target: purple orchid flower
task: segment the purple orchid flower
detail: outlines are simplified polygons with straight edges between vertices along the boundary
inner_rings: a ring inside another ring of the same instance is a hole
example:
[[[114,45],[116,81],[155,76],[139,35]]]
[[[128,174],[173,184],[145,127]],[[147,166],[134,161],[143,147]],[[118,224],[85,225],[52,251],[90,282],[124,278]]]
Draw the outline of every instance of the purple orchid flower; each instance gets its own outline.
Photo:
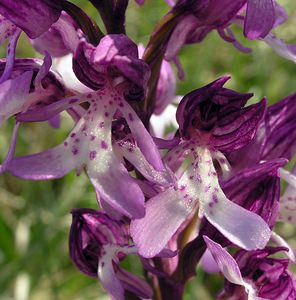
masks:
[[[91,209],[76,209],[72,211],[72,222],[69,240],[69,246],[70,256],[73,262],[81,272],[91,277],[98,278],[104,288],[109,294],[112,300],[125,300],[124,291],[127,290],[140,297],[146,299],[151,298],[153,292],[150,286],[142,279],[124,270],[119,266],[119,262],[128,254],[137,254],[137,249],[133,246],[128,244],[128,236],[123,224],[112,219],[105,213]]]
[[[130,176],[125,166],[124,158],[130,162],[147,179],[156,185],[170,185],[174,179],[163,164],[158,150],[139,118],[125,99],[139,70],[137,66],[143,66],[144,62],[138,62],[136,58],[131,59],[121,54],[133,52],[133,44],[122,35],[103,38],[98,48],[99,49],[105,45],[110,48],[106,55],[99,52],[86,52],[94,62],[92,66],[96,73],[80,74],[84,79],[89,74],[100,76],[100,90],[64,99],[46,107],[29,111],[17,117],[18,121],[38,121],[47,120],[61,111],[75,107],[84,102],[90,103],[88,109],[80,109],[80,117],[74,128],[63,143],[56,147],[41,153],[13,159],[7,166],[7,170],[18,177],[37,180],[60,178],[73,169],[79,174],[84,167],[96,190],[101,206],[112,216],[124,214],[131,218],[143,217],[145,213],[144,206],[144,195],[135,179]],[[114,127],[115,121],[120,123],[127,130],[119,131]],[[115,71],[115,67],[123,71],[124,77],[119,73]],[[126,84],[124,78],[132,78]],[[125,41],[125,44],[119,42]],[[141,83],[145,86],[145,82]]]
[[[266,247],[265,249],[261,250],[247,252],[242,250],[236,253],[234,257],[235,260],[244,280],[249,283],[258,291],[258,295],[260,298],[274,300],[291,300],[296,298],[296,278],[288,271],[289,261],[288,259],[270,257],[279,252],[284,252],[288,249],[281,247]],[[240,299],[245,296],[245,291],[239,287],[228,281],[226,281],[224,289],[219,298],[220,299],[225,299],[225,297],[231,297],[231,299]]]
[[[222,77],[212,83],[185,96],[178,107],[177,116],[181,138],[180,143],[165,156],[164,160],[172,170],[176,171],[178,179],[177,186],[169,188],[149,200],[146,205],[146,217],[131,222],[131,234],[135,243],[139,248],[139,253],[146,257],[152,257],[163,249],[174,233],[190,214],[198,208],[200,217],[204,216],[224,235],[235,244],[245,249],[263,248],[269,239],[270,235],[270,230],[262,218],[234,203],[227,198],[221,188],[217,176],[227,175],[228,165],[223,152],[231,152],[244,146],[254,137],[258,125],[263,116],[265,109],[265,99],[254,105],[243,108],[251,94],[241,94],[222,87],[229,77]],[[219,165],[222,174],[218,174],[214,164],[214,160]]]

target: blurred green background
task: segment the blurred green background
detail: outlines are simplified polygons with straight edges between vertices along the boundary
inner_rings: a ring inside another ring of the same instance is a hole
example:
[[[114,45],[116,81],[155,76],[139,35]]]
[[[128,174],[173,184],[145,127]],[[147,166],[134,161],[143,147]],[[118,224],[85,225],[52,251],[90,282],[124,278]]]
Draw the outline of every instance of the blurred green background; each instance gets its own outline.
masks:
[[[84,276],[75,269],[68,256],[68,233],[71,222],[71,208],[84,207],[98,208],[93,190],[84,174],[77,178],[73,172],[62,179],[44,182],[35,182],[16,179],[6,173],[0,177],[0,300],[29,300],[108,299],[97,281]],[[242,37],[241,30],[237,28],[236,33],[244,45],[250,46],[254,51],[250,54],[245,54],[238,51],[230,44],[226,43],[214,32],[209,35],[202,44],[185,47],[182,51],[180,58],[185,70],[186,80],[178,83],[178,94],[182,95],[211,81],[224,74],[232,74],[232,79],[227,86],[242,92],[255,92],[254,103],[266,95],[271,104],[296,90],[296,66],[290,61],[285,60],[278,56],[264,43],[247,41]],[[17,155],[37,152],[59,144],[65,137],[73,125],[66,115],[62,119],[61,130],[54,130],[44,123],[22,125],[17,146]],[[136,42],[147,43],[150,34],[156,23],[168,10],[164,0],[147,0],[146,6],[140,7],[130,0],[127,17],[127,33]],[[198,276],[187,285],[185,299],[212,299],[223,283],[219,275],[208,275],[198,268]],[[290,43],[296,43],[296,4],[294,0],[279,1],[287,10],[291,19],[277,30],[277,34]],[[9,145],[13,124],[13,118],[0,128],[0,162],[5,156]],[[18,57],[37,56],[23,35],[18,47]],[[73,1],[85,10],[99,22],[97,13],[87,1]],[[285,225],[278,229],[295,246],[294,229]],[[139,272],[138,264],[132,258],[128,258],[123,265],[129,269]],[[0,56],[5,57],[5,49],[0,47]]]

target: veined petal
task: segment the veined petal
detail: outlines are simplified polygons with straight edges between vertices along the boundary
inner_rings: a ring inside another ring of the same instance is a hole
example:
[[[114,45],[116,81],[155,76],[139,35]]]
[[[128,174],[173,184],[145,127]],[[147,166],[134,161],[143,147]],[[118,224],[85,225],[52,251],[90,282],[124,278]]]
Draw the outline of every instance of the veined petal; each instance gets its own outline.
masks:
[[[79,38],[76,29],[74,25],[74,21],[66,14],[62,14],[58,21],[51,26],[48,31],[47,31],[36,39],[31,40],[32,44],[37,51],[43,54],[49,52],[52,56],[56,57],[60,57],[65,55],[70,52],[74,53],[77,47],[79,42]]]
[[[241,148],[250,142],[255,135],[260,122],[264,114],[266,107],[266,99],[264,99],[256,104],[247,107],[239,111],[236,111],[233,113],[226,114],[226,116],[221,118],[219,122],[217,122],[217,128],[213,130],[213,134],[210,138],[210,143],[215,149],[219,149],[221,151],[228,151],[228,152],[240,149]]]
[[[235,284],[244,286],[248,294],[248,300],[254,300],[265,299],[256,296],[257,292],[252,286],[252,285],[248,283],[243,279],[239,268],[237,263],[233,257],[224,249],[217,243],[210,239],[204,235],[203,237],[207,245],[207,246],[224,276],[227,280]]]
[[[53,23],[57,21],[60,15],[62,9],[60,4],[61,0],[12,0],[2,0],[0,4],[0,13],[9,20],[25,31],[30,38],[35,38],[40,35],[48,29]]]
[[[273,0],[248,0],[245,23],[244,28],[244,35],[250,39],[256,39],[263,38],[272,30],[275,20],[275,9]]]
[[[193,209],[187,207],[181,202],[179,193],[174,190],[174,188],[170,188],[146,202],[146,213],[144,218],[132,221],[130,227],[131,235],[137,247],[139,247],[139,254],[145,257],[153,257],[163,250],[169,240],[179,227],[185,220],[192,210]]]
[[[278,217],[280,190],[280,180],[278,173],[279,168],[288,162],[284,159],[277,159],[275,160],[269,161],[255,165],[256,166],[247,167],[243,169],[230,179],[222,184],[222,188],[226,196],[234,202],[247,209],[261,216],[269,226],[271,228],[273,227]]]
[[[0,115],[0,125],[7,119],[11,116],[21,111],[27,101],[27,95],[29,94],[30,86],[33,74],[32,70],[24,73],[18,77],[14,79],[8,80],[0,84],[0,104],[1,108]]]

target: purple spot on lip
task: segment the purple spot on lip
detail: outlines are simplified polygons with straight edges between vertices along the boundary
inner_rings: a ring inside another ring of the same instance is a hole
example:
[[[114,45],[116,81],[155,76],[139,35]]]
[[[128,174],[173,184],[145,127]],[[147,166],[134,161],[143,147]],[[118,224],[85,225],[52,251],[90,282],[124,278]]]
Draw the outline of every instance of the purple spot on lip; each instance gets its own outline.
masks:
[[[92,94],[88,94],[86,98],[90,99],[91,97],[92,99]]]
[[[213,203],[218,203],[218,198],[216,194],[215,193],[212,197],[212,200],[215,202]]]
[[[124,107],[124,105],[121,101],[119,104],[120,107]]]
[[[181,191],[184,191],[186,187],[185,185],[180,185],[182,186],[178,189]]]
[[[75,98],[73,99],[72,99],[68,102],[71,104],[75,103],[79,100]]]
[[[109,117],[109,113],[107,112],[105,112],[104,115],[105,117]]]
[[[96,156],[97,152],[95,151],[91,151],[89,154],[89,159],[92,160],[96,158]]]
[[[104,122],[100,122],[98,126],[101,128],[104,128]]]
[[[214,205],[214,204],[215,203],[211,202],[207,205],[212,208]]]
[[[103,149],[107,149],[108,147],[107,143],[105,141],[101,141],[101,148]]]
[[[73,155],[77,155],[78,151],[78,147],[77,149],[74,145],[74,147],[72,147],[72,151]]]
[[[78,139],[77,137],[74,141],[75,143],[79,143],[80,141],[79,137]]]
[[[90,141],[91,139],[91,141],[95,140],[96,136],[95,135],[91,135]]]
[[[128,115],[130,121],[133,122],[134,120],[134,118],[132,114],[130,112]]]
[[[72,138],[74,138],[76,135],[76,133],[73,133],[69,136]]]
[[[67,145],[68,147],[68,142],[66,140],[64,143],[65,148]]]

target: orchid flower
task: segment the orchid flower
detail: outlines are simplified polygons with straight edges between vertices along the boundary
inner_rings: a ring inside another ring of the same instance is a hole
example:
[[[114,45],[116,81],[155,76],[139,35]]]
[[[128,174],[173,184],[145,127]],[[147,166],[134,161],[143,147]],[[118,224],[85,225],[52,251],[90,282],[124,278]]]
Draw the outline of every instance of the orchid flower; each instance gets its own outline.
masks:
[[[133,70],[130,63],[130,59],[120,51],[130,51],[135,45],[122,35],[104,37],[96,50],[97,56],[89,56],[97,62],[91,67],[96,68],[93,73],[79,75],[84,79],[88,76],[99,76],[102,82],[96,81],[100,88],[96,91],[67,98],[58,102],[39,109],[29,111],[16,117],[20,121],[36,121],[47,120],[61,111],[75,107],[81,103],[87,102],[89,107],[81,111],[81,116],[77,123],[64,142],[52,149],[33,155],[15,158],[6,166],[6,170],[18,177],[37,180],[60,178],[75,168],[78,174],[85,168],[95,189],[101,205],[111,216],[118,217],[123,214],[131,218],[143,217],[145,213],[144,204],[144,195],[135,179],[130,176],[125,166],[124,157],[145,177],[156,185],[171,185],[174,179],[161,160],[159,152],[154,143],[152,138],[147,132],[139,118],[125,99],[131,95],[129,89],[134,87],[135,83],[125,82],[123,77],[118,82],[118,72],[109,74],[113,65],[123,69],[123,75],[133,78],[140,69]],[[99,57],[103,54],[99,50],[108,46],[110,50],[107,57]],[[134,65],[144,65],[136,58],[132,58]],[[113,120],[120,123],[120,128],[115,129]],[[137,81],[136,86],[143,89]],[[117,45],[121,47],[118,52]],[[85,83],[91,82],[85,79]],[[116,78],[111,77],[114,73]],[[91,52],[86,52],[88,56]]]
[[[229,168],[223,152],[231,152],[244,146],[254,137],[257,127],[264,113],[265,107],[265,99],[254,105],[243,108],[246,102],[251,96],[250,94],[240,94],[228,89],[223,88],[224,83],[230,78],[222,77],[212,83],[185,96],[178,107],[177,118],[181,138],[180,143],[167,153],[164,160],[172,170],[177,172],[178,181],[176,186],[170,187],[149,200],[146,205],[146,217],[131,222],[131,234],[135,243],[139,248],[139,253],[146,257],[152,257],[163,249],[174,233],[192,212],[199,208],[199,217],[203,216],[233,243],[245,249],[251,249],[264,248],[270,236],[270,230],[262,218],[234,203],[227,198],[221,188],[218,179],[218,171],[213,164],[215,160],[220,166],[221,175],[227,175]]]
[[[224,250],[220,246],[216,244],[215,249],[212,254],[216,253],[218,257],[224,255],[228,256],[235,263],[237,268],[240,270],[243,280],[249,284],[257,293],[259,299],[279,300],[294,299],[296,296],[296,280],[292,273],[288,270],[289,260],[281,258],[274,258],[273,255],[279,252],[284,252],[288,249],[281,247],[266,247],[265,249],[247,252],[242,250],[236,253],[233,258]],[[225,276],[227,280],[224,289],[218,298],[219,299],[225,299],[225,297],[230,298],[235,300],[244,297],[245,292],[236,285],[237,283],[231,280],[226,276]],[[214,246],[207,242],[210,252]],[[225,265],[229,265],[227,261]]]
[[[73,262],[81,272],[91,277],[98,278],[104,288],[109,294],[112,300],[125,300],[124,291],[128,290],[144,299],[150,299],[153,293],[151,287],[142,279],[123,269],[119,266],[119,262],[127,255],[132,254],[137,254],[137,248],[128,244],[128,236],[123,224],[117,221],[113,220],[105,213],[91,209],[76,209],[72,211],[72,222],[69,240],[69,244],[70,256]]]

